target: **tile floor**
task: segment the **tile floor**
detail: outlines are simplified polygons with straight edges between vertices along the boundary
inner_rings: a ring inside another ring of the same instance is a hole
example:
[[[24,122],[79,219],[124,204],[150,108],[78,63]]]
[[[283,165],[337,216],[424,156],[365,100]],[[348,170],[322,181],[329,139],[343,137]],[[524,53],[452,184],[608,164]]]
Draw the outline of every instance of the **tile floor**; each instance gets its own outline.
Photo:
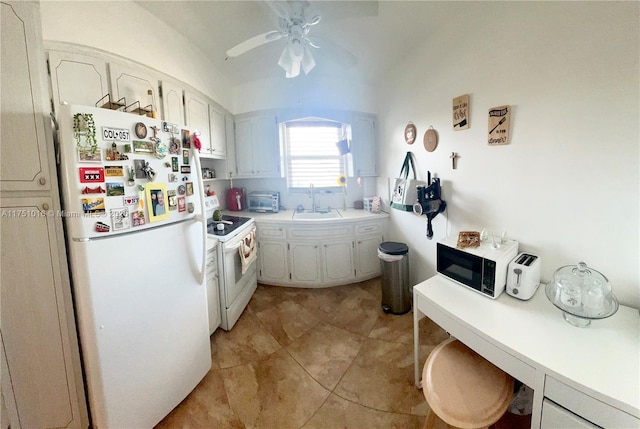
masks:
[[[260,285],[236,326],[229,332],[218,329],[211,338],[213,368],[188,397],[158,424],[157,428],[306,428],[421,428],[428,408],[423,396],[413,383],[413,317],[411,312],[401,316],[388,315],[381,310],[380,278],[345,286],[320,289],[289,288]],[[426,317],[421,322],[421,359],[425,360],[430,350],[447,337],[446,333]]]

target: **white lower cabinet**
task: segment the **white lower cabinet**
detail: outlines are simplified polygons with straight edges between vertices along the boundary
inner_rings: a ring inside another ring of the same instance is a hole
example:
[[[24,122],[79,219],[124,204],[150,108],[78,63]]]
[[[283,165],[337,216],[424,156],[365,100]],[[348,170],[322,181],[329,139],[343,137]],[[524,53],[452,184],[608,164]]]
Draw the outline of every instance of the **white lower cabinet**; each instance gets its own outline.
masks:
[[[265,284],[307,287],[321,287],[347,284],[372,278],[380,275],[380,266],[377,251],[379,245],[382,241],[386,220],[342,222],[305,225],[295,221],[285,224],[264,223],[256,219],[258,233],[259,253],[259,265],[258,280]]]
[[[259,274],[259,278],[264,281],[269,283],[273,282],[278,283],[289,281],[288,256],[287,243],[283,241],[259,241],[259,245],[258,252],[260,265]]]
[[[293,242],[288,245],[291,264],[290,265],[290,281],[295,284],[318,284],[321,280],[321,258],[319,246],[313,243],[305,243]]]
[[[352,238],[350,241],[328,242],[323,243],[322,248],[324,265],[323,278],[327,283],[349,283],[355,281],[355,268],[353,254],[354,242]]]
[[[383,240],[381,235],[376,235],[376,236],[365,238],[357,238],[355,244],[356,254],[358,258],[357,261],[357,275],[360,277],[366,277],[380,275],[380,262],[378,256],[378,249]]]
[[[218,268],[217,247],[208,248],[206,259],[206,277],[207,299],[209,319],[209,330],[211,336],[220,325],[221,321],[219,292],[219,279]]]

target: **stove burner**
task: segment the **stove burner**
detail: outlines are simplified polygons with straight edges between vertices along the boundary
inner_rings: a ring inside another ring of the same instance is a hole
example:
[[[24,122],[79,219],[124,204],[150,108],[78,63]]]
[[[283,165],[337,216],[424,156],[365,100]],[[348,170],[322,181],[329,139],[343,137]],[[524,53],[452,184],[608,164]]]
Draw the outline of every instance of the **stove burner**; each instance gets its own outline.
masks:
[[[231,226],[230,224],[223,223],[224,227],[222,230],[218,230],[216,226],[219,222],[211,220],[207,221],[207,230],[208,234],[221,237],[226,236],[242,226],[242,225],[251,220],[251,218],[242,217],[236,216],[223,215],[222,220],[232,222]]]

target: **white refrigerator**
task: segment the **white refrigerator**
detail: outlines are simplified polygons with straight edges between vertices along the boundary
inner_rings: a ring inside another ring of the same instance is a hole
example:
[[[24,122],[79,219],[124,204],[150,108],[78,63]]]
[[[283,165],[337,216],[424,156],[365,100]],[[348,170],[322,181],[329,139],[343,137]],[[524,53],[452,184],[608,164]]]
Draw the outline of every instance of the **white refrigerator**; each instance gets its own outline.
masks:
[[[95,428],[152,428],[190,393],[211,368],[205,276],[206,226],[203,211],[199,160],[192,143],[193,132],[177,125],[135,114],[84,106],[60,106],[58,121],[61,165],[60,171],[66,232],[76,314],[92,423]]]

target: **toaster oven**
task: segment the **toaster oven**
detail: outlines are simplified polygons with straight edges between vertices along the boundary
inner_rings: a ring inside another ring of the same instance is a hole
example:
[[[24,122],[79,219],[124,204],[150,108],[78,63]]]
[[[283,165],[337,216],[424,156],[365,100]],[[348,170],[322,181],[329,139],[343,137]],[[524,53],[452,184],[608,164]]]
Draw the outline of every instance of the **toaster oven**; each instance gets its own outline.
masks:
[[[275,213],[279,212],[280,200],[279,196],[279,192],[262,191],[258,192],[251,192],[248,197],[248,207],[250,211],[259,212],[268,212]]]

